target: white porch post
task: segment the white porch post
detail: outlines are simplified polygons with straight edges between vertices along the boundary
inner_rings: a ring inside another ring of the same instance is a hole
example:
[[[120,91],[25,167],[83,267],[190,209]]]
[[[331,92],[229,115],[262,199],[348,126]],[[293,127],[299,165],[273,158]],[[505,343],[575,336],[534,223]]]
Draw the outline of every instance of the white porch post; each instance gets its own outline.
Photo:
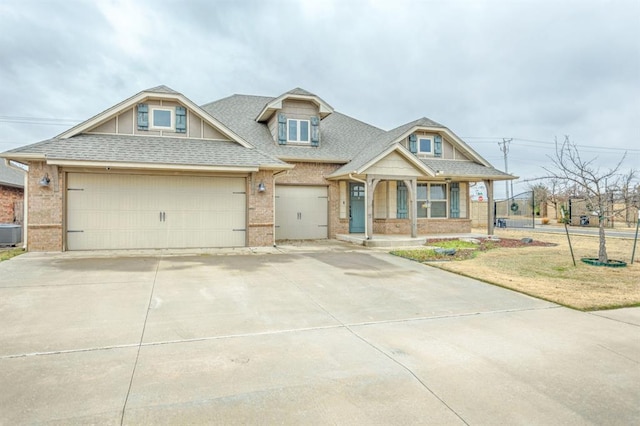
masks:
[[[367,224],[366,228],[367,232],[366,239],[372,239],[374,234],[373,229],[374,203],[374,196],[375,190],[378,184],[382,180],[368,175],[366,181],[367,182],[366,187],[367,202],[366,205],[366,218]]]
[[[410,179],[405,179],[404,183],[408,190],[408,197],[407,203],[409,204],[408,211],[410,216],[411,226],[411,237],[416,239],[417,235],[417,178],[412,178]]]

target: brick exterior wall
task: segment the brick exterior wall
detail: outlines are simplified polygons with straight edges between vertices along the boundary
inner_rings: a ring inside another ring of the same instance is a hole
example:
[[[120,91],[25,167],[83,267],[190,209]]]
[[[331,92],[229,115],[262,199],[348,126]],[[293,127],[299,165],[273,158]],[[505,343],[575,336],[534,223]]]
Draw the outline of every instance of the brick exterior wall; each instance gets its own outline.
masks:
[[[418,235],[422,235],[464,233],[471,233],[471,219],[418,219]],[[409,235],[411,234],[409,219],[374,219],[373,234],[386,234]]]
[[[41,162],[29,162],[28,185],[28,224],[27,247],[28,251],[63,251],[63,200],[64,188],[63,175],[56,166],[48,166]],[[39,182],[46,173],[52,181],[48,187],[39,186]]]
[[[0,223],[8,223],[21,222],[23,218],[17,218],[14,208],[17,201],[23,200],[24,195],[24,191],[22,188],[18,188],[0,185]]]
[[[270,246],[274,244],[274,180],[272,171],[261,171],[252,175],[252,178],[248,179],[247,198],[248,211],[247,224],[247,244],[254,247],[263,246]],[[262,181],[267,189],[263,192],[259,192],[257,188]]]

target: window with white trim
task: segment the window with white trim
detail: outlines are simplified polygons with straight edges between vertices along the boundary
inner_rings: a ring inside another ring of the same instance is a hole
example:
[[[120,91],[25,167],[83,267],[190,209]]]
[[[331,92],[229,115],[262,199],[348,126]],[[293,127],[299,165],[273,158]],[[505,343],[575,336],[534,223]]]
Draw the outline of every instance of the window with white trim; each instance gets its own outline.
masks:
[[[175,126],[175,109],[173,108],[151,107],[150,122],[150,128],[156,130],[174,130]]]
[[[310,120],[287,119],[287,142],[310,143]]]
[[[419,183],[417,186],[417,202],[418,218],[447,218],[447,184],[435,184]]]
[[[433,154],[433,139],[430,137],[418,137],[418,153],[421,154]]]

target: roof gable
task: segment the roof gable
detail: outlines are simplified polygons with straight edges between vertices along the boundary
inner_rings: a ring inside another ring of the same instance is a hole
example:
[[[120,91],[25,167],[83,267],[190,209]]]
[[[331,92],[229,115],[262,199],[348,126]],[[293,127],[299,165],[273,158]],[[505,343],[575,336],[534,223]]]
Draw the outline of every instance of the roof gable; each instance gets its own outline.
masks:
[[[328,177],[334,178],[351,174],[362,174],[375,168],[378,163],[381,169],[387,168],[390,162],[395,163],[405,173],[409,166],[413,170],[420,171],[419,175],[435,176],[434,172],[410,152],[400,144],[394,144],[381,151],[368,150],[363,152],[352,161],[337,170]]]
[[[458,150],[462,151],[466,156],[487,167],[491,167],[491,164],[448,128],[430,119],[424,117],[414,121],[398,127],[387,132],[388,144],[398,143],[404,140],[410,135],[418,131],[421,131],[446,134],[450,140]]]
[[[382,154],[379,158],[373,160],[361,168],[359,173],[368,174],[372,174],[388,176],[421,176],[425,174],[425,167],[419,162],[413,161],[413,156],[407,156],[398,145]]]
[[[101,126],[124,112],[129,110],[139,104],[151,101],[172,101],[185,107],[203,121],[228,139],[237,143],[247,148],[253,148],[252,144],[248,142],[183,95],[176,91],[165,86],[159,86],[142,91],[62,133],[55,138],[66,139],[97,129]]]
[[[292,100],[305,101],[313,103],[318,107],[320,118],[323,118],[329,115],[334,111],[332,107],[318,96],[300,88],[295,88],[283,94],[267,103],[256,118],[256,121],[260,122],[268,120],[275,112],[283,108],[283,102],[286,100]]]

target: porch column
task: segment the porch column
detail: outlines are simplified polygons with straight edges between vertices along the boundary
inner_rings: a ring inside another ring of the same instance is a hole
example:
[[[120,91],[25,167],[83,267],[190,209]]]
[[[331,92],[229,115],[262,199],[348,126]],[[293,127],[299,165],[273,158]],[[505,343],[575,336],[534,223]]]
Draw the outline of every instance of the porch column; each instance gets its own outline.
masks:
[[[417,178],[410,178],[403,181],[408,190],[408,198],[407,202],[409,205],[407,209],[409,213],[411,224],[411,237],[416,239],[417,235]]]
[[[366,230],[367,232],[366,239],[373,239],[373,227],[374,205],[374,196],[375,190],[378,184],[382,180],[371,176],[367,176],[366,183],[367,181],[366,188],[367,201],[366,210],[366,219],[367,223]]]
[[[488,208],[487,215],[487,231],[488,235],[494,235],[494,226],[495,220],[494,213],[494,201],[493,180],[485,180],[484,183],[486,187],[487,191],[487,210]]]

